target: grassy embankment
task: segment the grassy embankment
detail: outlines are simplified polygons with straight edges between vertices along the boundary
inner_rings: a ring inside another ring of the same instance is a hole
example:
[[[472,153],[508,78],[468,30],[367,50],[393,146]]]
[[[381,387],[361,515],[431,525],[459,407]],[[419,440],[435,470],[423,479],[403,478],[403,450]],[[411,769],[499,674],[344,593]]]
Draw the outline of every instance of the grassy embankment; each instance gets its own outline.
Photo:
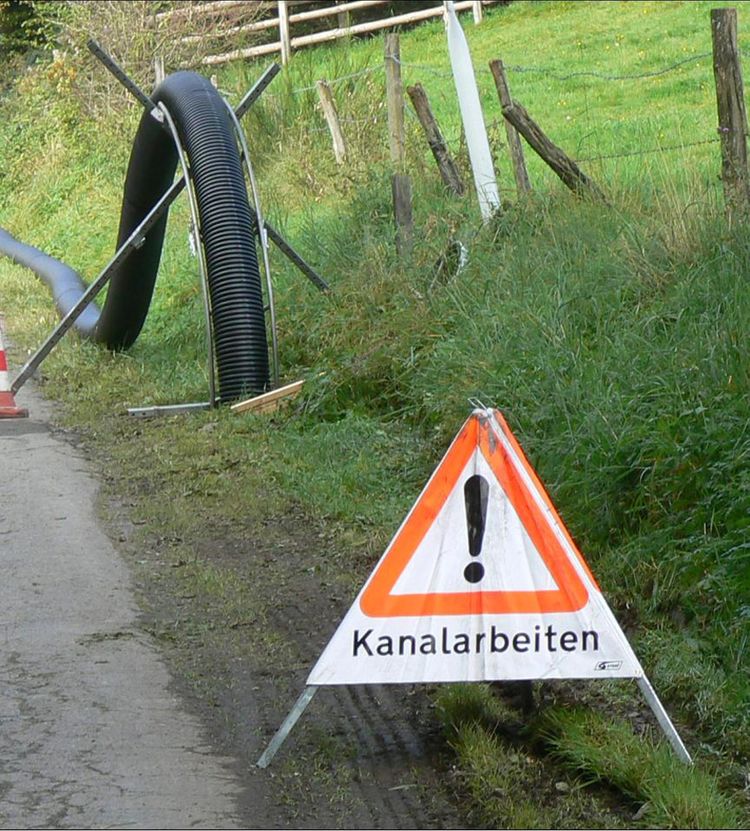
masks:
[[[274,516],[293,504],[339,531],[338,582],[353,595],[477,397],[504,410],[589,561],[659,693],[667,703],[698,762],[684,770],[653,736],[635,737],[627,722],[642,708],[629,684],[560,686],[545,694],[545,705],[524,726],[484,688],[438,690],[439,708],[481,824],[557,827],[595,815],[585,783],[600,780],[616,790],[625,806],[648,805],[631,824],[655,827],[742,827],[749,820],[741,792],[750,748],[748,669],[750,478],[747,332],[750,254],[745,227],[728,228],[722,214],[708,15],[710,3],[522,3],[489,12],[481,28],[467,26],[507,207],[497,221],[481,229],[473,197],[454,200],[445,195],[414,119],[408,121],[408,165],[415,192],[416,242],[410,262],[398,263],[392,243],[381,39],[300,53],[246,120],[268,213],[334,287],[332,297],[319,296],[281,257],[276,257],[282,366],[285,379],[310,378],[302,404],[273,419],[233,417],[224,412],[136,426],[123,415],[124,406],[203,399],[205,392],[200,294],[184,237],[185,207],[175,210],[154,305],[142,337],[130,353],[114,356],[69,337],[44,366],[45,390],[64,403],[64,418],[106,449],[117,481],[138,480],[161,490],[161,500],[136,500],[135,512],[150,526],[189,540],[210,515],[217,528],[243,514]],[[136,113],[94,124],[80,108],[72,64],[61,63],[27,77],[0,106],[0,224],[89,275],[97,271],[113,247],[120,190]],[[574,199],[528,151],[534,196],[518,204],[503,147],[503,130],[487,61],[497,56],[509,67],[512,92],[559,144],[578,157],[611,198],[611,208]],[[468,175],[440,23],[402,35],[405,81],[422,83]],[[1,262],[2,304],[18,348],[35,345],[54,322],[51,302],[32,276]],[[350,164],[337,170],[312,88],[315,79],[348,77],[333,86],[350,144]],[[457,280],[435,280],[434,265],[453,237],[469,246],[470,263]],[[262,66],[233,66],[220,75],[220,87],[236,101]],[[547,808],[531,802],[522,789],[551,774],[566,780]],[[206,552],[194,567],[208,576],[218,571]],[[589,709],[572,710],[572,697]]]

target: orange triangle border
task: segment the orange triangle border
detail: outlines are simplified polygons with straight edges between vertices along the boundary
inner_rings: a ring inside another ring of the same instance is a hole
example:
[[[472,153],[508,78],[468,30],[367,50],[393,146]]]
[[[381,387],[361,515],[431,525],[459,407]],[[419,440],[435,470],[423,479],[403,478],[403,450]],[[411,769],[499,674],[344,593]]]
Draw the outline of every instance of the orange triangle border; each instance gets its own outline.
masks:
[[[360,608],[365,615],[375,618],[422,617],[443,615],[538,614],[579,611],[588,603],[589,592],[565,549],[554,532],[551,522],[539,508],[510,455],[496,435],[486,411],[476,411],[467,419],[373,573],[360,597]],[[528,535],[557,585],[557,590],[531,591],[484,591],[478,588],[466,591],[395,595],[390,593],[453,491],[466,465],[478,447],[519,517]],[[546,507],[562,530],[575,555],[596,587],[591,573],[504,419],[496,410],[494,415],[534,485],[539,488]]]

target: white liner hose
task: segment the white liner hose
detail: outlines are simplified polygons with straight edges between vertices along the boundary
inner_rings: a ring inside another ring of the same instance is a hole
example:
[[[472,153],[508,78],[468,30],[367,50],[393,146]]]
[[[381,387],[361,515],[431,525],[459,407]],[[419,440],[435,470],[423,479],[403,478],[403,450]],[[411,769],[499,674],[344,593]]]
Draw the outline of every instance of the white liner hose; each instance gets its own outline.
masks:
[[[445,0],[445,12],[444,16],[450,57],[459,105],[482,218],[486,223],[500,207],[500,201],[494,168],[469,47],[464,33],[456,15],[453,0]]]

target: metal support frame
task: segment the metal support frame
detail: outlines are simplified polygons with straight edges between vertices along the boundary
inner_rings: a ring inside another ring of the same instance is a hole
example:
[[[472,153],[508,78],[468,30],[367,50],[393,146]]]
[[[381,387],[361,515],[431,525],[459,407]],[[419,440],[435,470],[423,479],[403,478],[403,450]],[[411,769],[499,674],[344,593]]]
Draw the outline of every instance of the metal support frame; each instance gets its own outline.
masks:
[[[113,271],[122,264],[132,250],[139,248],[148,232],[179,194],[185,185],[184,179],[180,179],[170,187],[117,251],[99,275],[88,287],[76,303],[63,318],[50,335],[23,367],[12,384],[11,390],[15,395],[57,344],[73,325],[83,311],[96,297],[108,282]]]
[[[156,108],[154,101],[147,95],[103,49],[94,39],[90,39],[87,44],[90,51],[110,72],[142,105],[147,110],[153,112]]]
[[[22,368],[11,385],[11,391],[15,396],[73,325],[84,310],[99,294],[107,284],[114,270],[120,266],[133,250],[141,246],[147,234],[186,185],[184,175],[166,191],[128,238],[118,249],[104,268]],[[103,49],[97,42],[92,39],[87,44],[89,49],[114,76],[151,114],[167,130],[172,131],[165,118],[164,110],[159,108]],[[266,222],[261,222],[255,210],[251,206],[251,213],[258,225],[277,246],[308,278],[321,291],[330,291],[329,286],[282,237],[279,233]],[[278,64],[271,64],[245,95],[232,113],[240,120],[265,90],[281,68]],[[156,411],[179,412],[212,407],[215,402],[214,390],[210,389],[211,401],[204,403],[145,408],[129,411],[135,415],[146,415]],[[209,376],[212,376],[213,360],[212,356]],[[210,334],[210,319],[207,326]]]
[[[188,164],[187,157],[174,122],[168,109],[164,103],[160,102],[158,106],[170,130],[176,147],[186,186],[190,208],[191,216],[192,231],[195,242],[196,254],[198,260],[205,318],[208,378],[209,390],[209,406],[214,407],[216,403],[215,362],[214,342],[213,337],[206,257],[198,207],[197,197],[193,183],[192,173]]]
[[[693,761],[683,742],[647,677],[644,675],[635,679],[638,686],[657,720],[659,725],[679,759],[685,764],[692,765]],[[305,711],[319,687],[312,685],[307,685],[257,761],[256,766],[260,768],[268,767],[299,719]]]
[[[273,380],[274,389],[279,386],[280,376],[278,343],[274,297],[268,250],[268,237],[262,212],[257,184],[251,162],[248,145],[245,134],[236,115],[230,104],[224,100],[235,132],[236,138],[241,148],[241,156],[251,188],[256,217],[256,225],[262,253],[263,265],[267,291],[269,318],[272,338]]]

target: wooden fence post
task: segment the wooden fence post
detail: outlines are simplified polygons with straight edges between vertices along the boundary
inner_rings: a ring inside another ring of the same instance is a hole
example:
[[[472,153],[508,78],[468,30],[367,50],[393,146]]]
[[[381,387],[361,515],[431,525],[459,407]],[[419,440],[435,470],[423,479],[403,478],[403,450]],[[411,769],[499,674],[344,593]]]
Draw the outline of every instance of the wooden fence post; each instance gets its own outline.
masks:
[[[518,132],[507,119],[504,119],[507,140],[519,198],[532,190],[525,163],[522,144]],[[493,76],[500,101],[502,107],[511,107],[512,101],[502,60],[494,60],[488,63]]]
[[[747,121],[740,58],[737,42],[737,13],[735,8],[717,8],[710,11],[712,29],[713,59],[722,161],[721,173],[726,207],[730,212],[736,209],[747,210],[750,203],[750,187],[748,177],[747,145],[746,141]]]
[[[391,160],[399,167],[403,166],[404,160],[404,112],[403,91],[401,75],[399,34],[389,32],[385,37],[384,55],[389,133],[389,144]]]
[[[281,49],[281,59],[283,66],[289,62],[291,55],[291,40],[289,24],[289,14],[287,0],[278,0],[277,7],[278,12],[279,30]]]
[[[427,95],[421,83],[407,88],[407,92],[414,108],[440,172],[444,184],[457,196],[462,196],[465,192],[465,187],[457,166],[449,151],[442,134],[432,112]]]
[[[349,28],[351,24],[351,15],[349,10],[345,9],[344,11],[339,11],[337,15],[337,22],[338,28],[343,29]]]
[[[518,131],[538,154],[570,189],[577,193],[586,193],[606,203],[606,198],[601,190],[576,164],[563,150],[553,143],[533,120],[523,106],[517,102],[513,102],[508,106],[502,108],[503,115]]]
[[[347,155],[346,143],[341,129],[337,111],[330,86],[325,80],[319,80],[316,84],[324,116],[328,125],[331,134],[336,162],[341,165],[345,163]]]
[[[384,59],[385,67],[390,156],[395,170],[392,179],[392,189],[396,230],[396,246],[400,256],[407,256],[411,251],[413,240],[413,222],[411,184],[405,169],[404,101],[401,74],[399,35],[395,33],[387,33],[385,37]]]
[[[163,82],[166,76],[165,71],[165,65],[163,56],[158,55],[154,57],[154,69],[155,85],[158,85]]]

